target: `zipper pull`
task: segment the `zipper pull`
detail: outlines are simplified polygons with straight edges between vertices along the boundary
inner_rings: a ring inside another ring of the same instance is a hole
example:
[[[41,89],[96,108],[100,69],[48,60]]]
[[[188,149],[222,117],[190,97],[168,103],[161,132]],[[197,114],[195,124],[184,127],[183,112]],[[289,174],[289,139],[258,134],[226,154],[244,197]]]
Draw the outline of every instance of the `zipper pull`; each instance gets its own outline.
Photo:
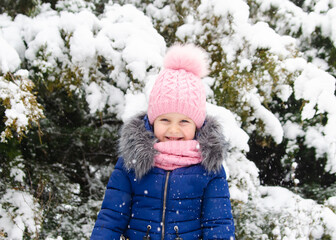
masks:
[[[176,237],[177,236],[174,240],[183,240],[183,238],[179,237],[178,231],[178,229],[179,231],[178,226],[174,226],[174,229],[176,233]]]
[[[151,228],[151,227],[149,224],[147,227],[147,231],[146,236],[143,237],[143,240],[150,240],[149,232]]]

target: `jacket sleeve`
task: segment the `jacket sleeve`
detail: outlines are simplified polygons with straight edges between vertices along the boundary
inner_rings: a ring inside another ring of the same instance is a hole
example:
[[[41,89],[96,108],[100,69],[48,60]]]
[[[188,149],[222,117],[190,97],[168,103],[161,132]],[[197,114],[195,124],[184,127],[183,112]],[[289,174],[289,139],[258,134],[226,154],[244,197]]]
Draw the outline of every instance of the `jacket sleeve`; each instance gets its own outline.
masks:
[[[220,173],[215,175],[208,184],[203,198],[202,215],[202,222],[203,240],[211,240],[215,239],[219,240],[231,240],[235,239],[235,230],[231,207],[229,190],[225,172],[223,166]]]
[[[119,158],[114,170],[110,178],[105,192],[105,196],[90,239],[93,240],[103,240],[107,239],[112,240],[119,240],[121,235],[126,229],[128,225],[130,217],[131,211],[131,184],[128,177],[126,172],[123,167],[123,159]]]

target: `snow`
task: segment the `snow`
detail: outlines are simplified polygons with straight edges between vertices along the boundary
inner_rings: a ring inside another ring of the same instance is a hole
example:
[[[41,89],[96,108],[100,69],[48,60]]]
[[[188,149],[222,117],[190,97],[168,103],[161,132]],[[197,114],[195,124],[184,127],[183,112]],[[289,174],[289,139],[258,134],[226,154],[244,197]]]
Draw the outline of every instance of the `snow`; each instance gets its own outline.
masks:
[[[24,179],[25,175],[23,171],[19,168],[14,167],[12,168],[11,168],[10,172],[10,176],[14,178],[14,182],[15,181],[19,182],[24,183]]]
[[[207,114],[216,117],[216,118],[222,126],[223,132],[229,142],[231,146],[231,148],[236,148],[247,152],[249,151],[248,140],[249,138],[246,132],[240,128],[239,124],[236,119],[232,112],[231,112],[223,107],[217,106],[213,104],[209,103],[207,103]]]
[[[281,36],[277,34],[274,30],[269,27],[267,23],[263,22],[260,22],[248,27],[244,33],[244,37],[250,42],[253,43],[252,49],[256,50],[258,48],[270,49],[269,51],[282,57],[289,56],[290,52],[286,49],[287,45],[294,45],[296,40],[288,36]]]
[[[87,10],[84,10],[77,13],[68,12],[64,11],[61,12],[59,18],[59,27],[68,33],[72,33],[79,29],[83,27],[91,31],[90,34],[92,34],[92,31],[95,30],[99,29],[99,19],[91,12]],[[85,37],[81,40],[85,41],[87,40]]]
[[[336,228],[334,223],[336,222],[336,216],[329,208],[325,208],[317,204],[315,201],[307,199],[303,199],[287,189],[279,187],[260,187],[262,197],[260,200],[259,205],[262,209],[272,213],[272,215],[276,217],[271,221],[279,222],[283,221],[282,225],[274,228],[273,233],[277,236],[281,236],[286,239],[306,239],[306,236],[311,236],[315,239],[320,239],[326,231],[334,235]],[[285,214],[281,214],[283,219],[279,218],[278,217],[282,210]],[[290,228],[294,225],[298,227],[294,230]]]
[[[165,6],[164,7],[162,3],[159,3],[159,1],[155,1],[154,4],[149,4],[146,8],[146,9],[148,16],[152,16],[155,19],[162,22],[162,25],[167,25],[173,23],[175,20],[176,22],[177,17],[172,11],[169,5]]]
[[[236,151],[232,151],[229,156],[224,166],[226,171],[229,176],[228,180],[230,184],[230,191],[231,199],[233,199],[240,202],[247,203],[251,197],[259,196],[259,181],[258,177],[259,175],[259,171],[255,164],[247,159],[241,152]]]
[[[332,41],[335,43],[336,41],[336,6],[328,11],[325,17],[325,19],[322,19],[322,32],[327,36],[331,36]]]
[[[95,42],[92,31],[88,27],[84,25],[79,27],[73,32],[73,36],[70,41],[70,53],[72,56],[72,60],[74,64],[82,65],[83,66],[87,68],[91,66],[90,65],[93,61],[96,53]]]
[[[106,106],[107,103],[111,112],[122,112],[124,102],[124,98],[123,94],[121,90],[106,82],[101,82],[101,86],[94,82],[91,83],[91,84],[86,87],[86,99],[89,105],[91,115],[97,112],[97,111],[102,113]]]
[[[19,16],[18,23],[23,25],[23,36],[28,43],[28,47],[24,54],[27,59],[40,68],[42,72],[54,71],[58,61],[66,65],[80,66],[84,79],[88,83],[86,87],[87,97],[91,113],[104,110],[106,103],[112,112],[121,113],[123,108],[124,100],[123,93],[111,84],[104,81],[100,83],[90,83],[88,77],[88,70],[96,65],[98,53],[105,57],[106,60],[116,66],[109,77],[117,82],[117,86],[124,89],[128,88],[126,71],[130,71],[134,78],[144,83],[147,76],[147,70],[150,65],[155,73],[162,63],[162,58],[166,47],[162,37],[156,31],[147,17],[130,4],[122,6],[115,4],[107,7],[100,20],[86,9],[78,13],[62,12],[58,14],[50,9],[43,14],[31,19],[27,17]],[[9,46],[7,42],[0,37],[3,46],[7,49],[5,53],[13,59],[1,59],[1,65],[4,72],[16,70],[21,62],[19,56],[13,48]],[[68,63],[64,54],[65,50],[65,43],[60,34],[60,29],[71,36],[69,43],[72,63]],[[44,47],[46,60],[41,60],[35,55]],[[15,113],[8,112],[7,115],[16,118]]]
[[[306,132],[306,145],[316,148],[316,156],[321,157],[325,154],[327,154],[328,158],[326,169],[332,173],[336,172],[336,168],[334,164],[336,163],[335,149],[336,135],[335,133],[336,129],[335,119],[336,111],[336,103],[335,88],[336,80],[333,76],[318,68],[309,62],[303,70],[301,75],[295,80],[294,87],[295,97],[298,99],[303,99],[307,101],[303,108],[301,116],[302,120],[313,118],[316,114],[328,113],[329,119],[326,125],[318,128],[308,128]]]
[[[289,98],[293,92],[293,91],[291,87],[291,86],[283,84],[284,85],[279,85],[275,88],[275,92],[276,92],[278,97],[284,102],[286,102]]]
[[[226,18],[228,15],[232,15],[232,19],[235,25],[238,27],[243,24],[247,24],[245,23],[248,22],[249,10],[249,8],[245,2],[241,1],[235,1],[233,2],[229,0],[206,0],[201,2],[201,4],[198,9],[201,14],[203,14],[208,11],[213,12],[214,15],[220,17]]]
[[[21,62],[20,58],[18,54],[12,46],[7,43],[7,41],[0,35],[0,73],[5,73],[9,71],[13,72],[14,71],[18,68]]]
[[[336,208],[336,196],[332,197],[331,197],[326,201],[328,205],[332,206]]]
[[[35,121],[39,118],[44,116],[43,115],[40,104],[36,103],[35,97],[28,89],[34,85],[32,81],[27,78],[28,74],[27,70],[20,70],[14,74],[13,81],[9,81],[0,76],[0,99],[4,101],[8,101],[8,105],[5,111],[5,116],[6,118],[5,125],[7,129],[11,128],[15,129],[17,133],[21,133],[27,130],[27,127],[30,121]],[[1,132],[1,142],[6,142],[6,135],[9,133],[5,131]],[[30,104],[35,102],[37,106],[30,107],[29,104]]]
[[[304,113],[303,120],[307,118],[312,118],[315,114],[314,108],[316,104],[320,113],[327,112],[334,114],[336,111],[336,107],[335,105],[336,101],[336,97],[334,96],[334,92],[336,80],[329,74],[317,68],[313,64],[308,64],[300,76],[296,80],[294,84],[295,97],[298,99],[303,99],[309,101],[309,105],[304,106]]]
[[[249,102],[250,106],[252,106],[253,110],[255,111],[254,114],[256,118],[262,119],[263,122],[265,126],[265,131],[271,135],[276,143],[281,143],[283,138],[284,133],[283,130],[282,126],[280,122],[274,114],[273,114],[267,109],[263,106],[257,96],[249,93],[248,93],[244,96],[246,96],[246,101]]]
[[[130,70],[135,78],[142,82],[144,82],[147,75],[146,71],[149,65],[155,68],[161,67],[165,48],[165,44],[163,38],[153,29],[153,25],[143,13],[137,10],[134,6],[130,5],[119,6],[117,3],[106,10],[106,19],[102,19],[102,30],[111,42],[114,49],[122,49],[121,57],[126,63],[126,69]]]
[[[133,5],[127,4],[123,5],[108,3],[103,14],[97,17],[90,9],[91,5],[78,0],[67,6],[68,11],[54,11],[46,3],[35,18],[19,15],[13,20],[5,14],[0,14],[0,100],[10,102],[4,113],[6,118],[5,126],[20,132],[28,131],[29,123],[44,116],[41,107],[38,103],[33,106],[29,100],[36,99],[29,90],[33,85],[29,78],[30,74],[21,64],[25,57],[41,73],[58,72],[61,81],[66,81],[59,72],[67,70],[78,73],[84,80],[81,86],[71,86],[70,90],[82,87],[91,115],[105,111],[116,114],[119,119],[126,121],[134,115],[147,109],[149,93],[162,66],[163,57],[166,50],[166,41],[155,29],[152,21],[148,16],[162,22],[162,26],[178,20],[170,6],[162,7],[160,1],[155,1],[147,6],[147,16]],[[267,49],[268,53],[272,54],[273,60],[288,72],[298,76],[290,85],[281,80],[275,89],[266,84],[260,87],[267,93],[274,91],[281,101],[286,102],[293,93],[296,100],[304,102],[303,108],[300,114],[302,124],[292,121],[290,117],[284,120],[270,111],[264,103],[265,98],[254,88],[241,92],[242,99],[254,112],[252,118],[261,121],[264,125],[264,135],[272,137],[275,143],[280,144],[285,139],[289,141],[286,151],[289,152],[297,147],[296,138],[304,138],[305,146],[314,148],[317,158],[327,157],[326,171],[336,173],[336,115],[335,78],[325,70],[329,67],[325,61],[315,57],[310,64],[302,55],[313,56],[318,54],[315,49],[305,53],[293,54],[298,49],[300,42],[311,35],[317,27],[321,27],[323,35],[336,43],[336,7],[329,8],[330,1],[322,0],[317,2],[312,12],[306,13],[289,1],[277,0],[256,0],[260,5],[258,11],[265,12],[272,7],[279,7],[277,14],[285,14],[276,28],[272,29],[267,22],[267,17],[260,16],[259,20],[249,18],[250,10],[245,1],[213,0],[202,0],[197,10],[200,16],[189,16],[177,30],[176,35],[180,40],[188,39],[195,42],[209,25],[203,21],[214,16],[221,20],[218,25],[219,32],[228,27],[230,34],[221,37],[218,42],[229,64],[237,60],[238,71],[251,71],[254,53],[259,49]],[[280,187],[260,187],[258,167],[247,158],[249,135],[242,128],[242,120],[234,113],[210,100],[215,95],[211,88],[217,79],[209,77],[203,80],[209,101],[207,105],[207,114],[217,118],[230,145],[229,157],[223,164],[227,173],[232,200],[249,205],[252,200],[257,212],[267,217],[274,227],[271,231],[275,239],[307,239],[307,235],[319,240],[325,233],[336,239],[336,215],[329,209],[336,209],[336,197],[331,197],[323,204],[318,204],[312,200],[302,198],[290,191]],[[10,239],[22,239],[24,229],[35,235],[40,227],[41,209],[32,195],[27,192],[8,188],[0,199],[0,230],[7,232]],[[19,164],[11,169],[10,176],[19,184],[24,182],[24,165]],[[305,125],[310,120],[316,118],[321,113],[327,116],[328,120],[325,124]],[[99,57],[112,67],[107,76],[99,72]],[[302,39],[297,40],[283,33],[289,26],[292,33],[302,29]],[[8,71],[20,80],[7,81],[4,77]],[[1,133],[1,142],[6,142],[6,131]],[[82,190],[74,184],[74,191],[77,195]],[[57,3],[59,8],[66,6],[67,1]],[[89,233],[89,224],[82,227]],[[61,240],[61,236],[46,238]],[[42,81],[52,81],[56,79],[51,77]],[[92,71],[95,79],[90,78]],[[264,75],[264,80],[271,77]],[[298,184],[300,179],[293,179]],[[295,161],[291,167],[296,168]],[[63,206],[72,208],[71,204]],[[227,20],[230,15],[231,23]],[[241,54],[237,56],[238,49]]]
[[[145,112],[147,109],[148,104],[147,101],[146,95],[142,93],[136,94],[129,93],[125,95],[125,108],[121,117],[121,118],[124,122],[126,121],[136,114],[141,112]]]
[[[284,60],[284,66],[288,72],[294,73],[296,71],[302,71],[305,67],[307,65],[307,61],[304,59],[299,57],[297,58],[289,58]]]
[[[21,191],[12,189],[7,189],[5,194],[1,197],[0,202],[0,230],[5,230],[8,235],[8,239],[17,240],[23,239],[25,229],[30,233],[34,234],[38,234],[38,231],[41,226],[41,215],[39,215],[39,210],[40,206],[36,202],[33,196],[26,192]],[[5,204],[10,205],[5,212]]]
[[[303,131],[301,126],[299,124],[291,122],[292,121],[288,121],[283,125],[284,133],[285,137],[288,139],[294,140],[298,137],[301,137],[305,135],[304,131]]]

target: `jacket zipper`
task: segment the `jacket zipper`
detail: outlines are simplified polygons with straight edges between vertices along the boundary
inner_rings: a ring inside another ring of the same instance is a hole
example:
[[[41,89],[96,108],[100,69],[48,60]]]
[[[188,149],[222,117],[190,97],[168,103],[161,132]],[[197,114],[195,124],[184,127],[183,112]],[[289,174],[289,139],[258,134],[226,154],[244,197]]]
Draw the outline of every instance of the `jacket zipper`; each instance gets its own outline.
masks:
[[[162,233],[161,240],[164,240],[165,230],[165,223],[166,207],[167,199],[168,183],[170,175],[170,171],[168,171],[166,176],[164,192],[163,206],[162,221]]]

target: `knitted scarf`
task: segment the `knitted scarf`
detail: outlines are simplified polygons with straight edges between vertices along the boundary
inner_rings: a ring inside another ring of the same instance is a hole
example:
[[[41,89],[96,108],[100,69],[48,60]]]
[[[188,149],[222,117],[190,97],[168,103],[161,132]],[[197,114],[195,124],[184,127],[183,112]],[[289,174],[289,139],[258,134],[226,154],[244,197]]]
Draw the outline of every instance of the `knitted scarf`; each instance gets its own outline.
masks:
[[[203,161],[202,160],[199,143],[195,140],[189,140],[185,141],[175,141],[159,142],[154,144],[154,148],[159,152],[154,158],[154,165],[159,168],[167,170],[172,170],[197,164]]]

